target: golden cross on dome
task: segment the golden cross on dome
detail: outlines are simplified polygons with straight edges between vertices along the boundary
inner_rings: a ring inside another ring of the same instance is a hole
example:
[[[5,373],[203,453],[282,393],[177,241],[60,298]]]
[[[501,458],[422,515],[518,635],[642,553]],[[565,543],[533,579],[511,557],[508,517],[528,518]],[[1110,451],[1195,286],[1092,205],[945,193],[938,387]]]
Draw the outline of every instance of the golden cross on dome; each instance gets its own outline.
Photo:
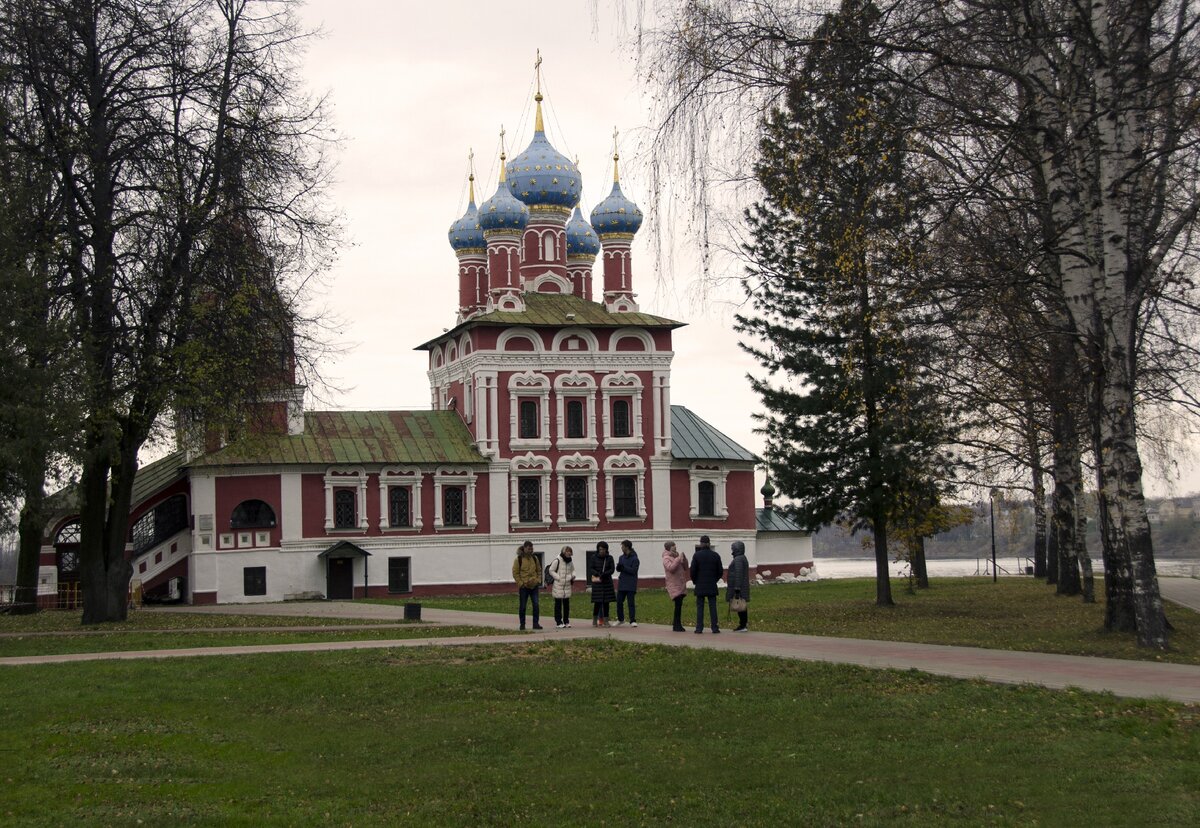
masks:
[[[619,133],[618,127],[614,126],[613,135],[613,150],[614,172],[614,183],[619,183],[618,167],[619,155],[618,149]]]
[[[468,162],[469,170],[469,202],[473,203],[475,199],[474,186],[475,175],[474,174],[474,157],[473,148],[469,148]]]
[[[500,131],[501,152],[500,153],[500,168],[499,179],[500,183],[504,183],[506,180],[505,162],[506,158],[505,147],[505,138],[506,132],[502,124]]]
[[[536,80],[536,91],[534,99],[536,104],[535,123],[535,133],[540,132],[544,132],[544,125],[541,104],[543,97],[541,90],[540,68],[542,63],[542,58],[539,48],[536,53],[536,59],[534,64]]]

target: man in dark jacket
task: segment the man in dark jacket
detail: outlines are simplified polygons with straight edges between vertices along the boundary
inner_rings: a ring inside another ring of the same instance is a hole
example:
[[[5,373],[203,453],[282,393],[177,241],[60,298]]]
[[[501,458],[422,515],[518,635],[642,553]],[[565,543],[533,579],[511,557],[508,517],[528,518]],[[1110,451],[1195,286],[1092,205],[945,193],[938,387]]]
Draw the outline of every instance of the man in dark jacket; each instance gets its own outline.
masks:
[[[716,599],[718,592],[718,584],[723,572],[723,563],[718,553],[711,548],[709,537],[705,534],[700,539],[691,563],[690,572],[696,598],[697,619],[695,633],[703,634],[703,602],[707,599],[711,624],[711,629],[714,634],[719,633]]]

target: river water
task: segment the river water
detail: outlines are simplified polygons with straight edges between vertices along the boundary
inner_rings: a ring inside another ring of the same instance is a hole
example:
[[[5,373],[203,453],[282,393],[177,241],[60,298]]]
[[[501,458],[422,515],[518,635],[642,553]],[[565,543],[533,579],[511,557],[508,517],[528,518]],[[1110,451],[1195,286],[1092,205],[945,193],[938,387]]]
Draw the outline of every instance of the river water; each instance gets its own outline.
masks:
[[[819,578],[841,578],[872,577],[876,574],[874,558],[818,558],[814,560],[816,573]],[[927,566],[930,577],[963,577],[992,575],[991,563],[989,559],[928,559]],[[1160,576],[1191,577],[1200,578],[1200,559],[1187,559],[1169,558],[1156,561],[1157,572]],[[997,567],[1000,577],[1021,575],[1025,573],[1025,568],[1032,565],[1031,560],[1009,557],[997,557]],[[888,568],[894,577],[908,577],[908,564],[891,563]],[[1098,576],[1103,574],[1103,561],[1095,560],[1093,565]]]

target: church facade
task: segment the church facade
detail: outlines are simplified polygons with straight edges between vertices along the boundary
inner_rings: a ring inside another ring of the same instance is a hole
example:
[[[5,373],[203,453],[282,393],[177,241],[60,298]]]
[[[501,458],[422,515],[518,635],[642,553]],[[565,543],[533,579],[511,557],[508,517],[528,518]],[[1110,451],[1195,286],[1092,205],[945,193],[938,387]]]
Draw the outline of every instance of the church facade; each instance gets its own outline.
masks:
[[[511,161],[502,155],[497,191],[477,208],[472,175],[469,207],[450,228],[449,241],[457,260],[458,303],[453,327],[417,346],[428,354],[430,411],[303,411],[304,389],[295,385],[278,399],[277,432],[207,452],[181,450],[138,471],[129,544],[135,579],[149,596],[166,594],[198,604],[324,597],[333,599],[492,591],[508,583],[516,546],[529,539],[547,562],[564,544],[587,556],[599,541],[631,540],[641,553],[643,581],[661,580],[661,544],[671,539],[688,551],[703,534],[724,551],[732,540],[744,541],[751,566],[792,573],[812,564],[811,540],[769,506],[756,509],[754,475],[757,457],[671,398],[672,332],[683,324],[642,311],[636,300],[631,244],[643,221],[640,209],[622,193],[614,151],[612,192],[584,218],[580,209],[581,172],[546,140],[538,92],[533,141]],[[78,523],[68,504],[47,528],[39,587],[45,603],[70,601]],[[757,543],[761,527],[771,540]]]

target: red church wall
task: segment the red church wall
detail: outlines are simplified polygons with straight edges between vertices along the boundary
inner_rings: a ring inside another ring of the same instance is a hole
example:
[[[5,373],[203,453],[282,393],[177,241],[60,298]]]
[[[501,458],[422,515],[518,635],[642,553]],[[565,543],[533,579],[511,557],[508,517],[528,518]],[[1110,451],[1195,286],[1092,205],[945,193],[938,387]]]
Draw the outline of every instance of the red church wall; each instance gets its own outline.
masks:
[[[756,531],[753,470],[730,470],[726,479],[726,504],[729,514],[725,520],[690,518],[691,500],[690,475],[687,469],[672,469],[670,475],[672,501],[671,508],[671,521],[673,526],[679,528],[693,528],[702,533],[704,529],[743,529],[750,533]]]
[[[301,487],[302,537],[325,537],[325,508],[324,475],[320,473],[310,474],[302,474]]]
[[[282,518],[281,487],[279,475],[246,475],[248,476],[217,477],[215,481],[215,511],[214,522],[218,533],[232,532],[230,525],[233,510],[240,503],[247,500],[261,500],[269,505],[274,511],[276,518],[276,525],[270,529],[270,546],[278,547],[281,539],[281,522]]]

